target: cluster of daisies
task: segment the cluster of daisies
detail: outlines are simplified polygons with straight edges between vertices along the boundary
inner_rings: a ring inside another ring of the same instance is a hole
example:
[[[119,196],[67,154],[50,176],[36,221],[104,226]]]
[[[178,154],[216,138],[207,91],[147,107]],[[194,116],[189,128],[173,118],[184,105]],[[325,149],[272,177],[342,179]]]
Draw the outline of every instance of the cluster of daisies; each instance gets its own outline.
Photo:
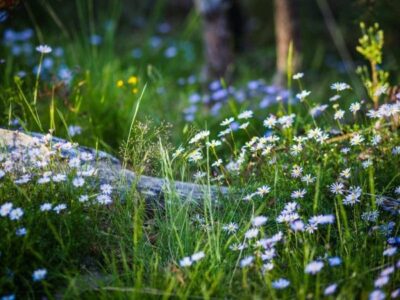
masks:
[[[12,196],[0,205],[0,225],[15,231],[15,235],[20,238],[26,236],[30,229],[24,226],[30,222],[24,218],[34,211],[47,214],[52,213],[62,215],[67,212],[72,202],[88,204],[107,205],[113,203],[113,187],[110,183],[100,182],[96,176],[97,172],[95,153],[83,151],[74,144],[57,139],[53,141],[53,137],[49,134],[40,138],[34,137],[29,145],[20,144],[17,139],[5,145],[1,145],[0,160],[0,186],[14,185],[23,190],[33,187],[41,187],[45,189],[51,186],[50,190],[57,188],[72,188],[75,192],[76,197],[69,203],[62,202],[55,198],[50,202],[39,203],[40,199],[34,199],[30,201],[15,203]],[[42,281],[47,275],[47,269],[41,268],[33,272],[32,281]]]
[[[38,138],[33,136],[31,145],[21,145],[12,141],[6,145],[2,145],[2,151],[0,154],[0,185],[3,186],[11,182],[17,186],[28,188],[33,185],[37,187],[45,186],[72,187],[76,192],[76,201],[81,203],[100,204],[106,205],[112,203],[112,198],[113,186],[108,183],[99,183],[96,177],[97,172],[94,153],[79,151],[76,145],[63,141],[52,142],[52,136],[49,134]],[[2,219],[8,219],[20,225],[24,224],[25,209],[22,204],[13,203],[11,199],[0,204],[0,223]],[[32,204],[37,207],[26,207],[29,211],[33,209],[43,212],[52,212],[56,214],[60,214],[68,210],[68,203],[58,203],[56,198],[51,201],[42,203],[28,202],[24,204],[28,205]],[[26,235],[29,229],[22,226],[16,229],[16,236],[22,236]],[[57,161],[65,163],[53,163]]]
[[[65,185],[72,186],[77,192],[79,202],[86,202],[93,199],[92,203],[107,204],[112,204],[112,198],[113,186],[108,183],[98,183],[96,164],[96,153],[79,149],[77,144],[72,143],[57,139],[54,142],[51,133],[40,137],[33,137],[31,145],[6,145],[7,149],[0,154],[0,178],[3,180],[8,179],[13,181],[15,185],[35,184],[39,186],[44,186],[50,184],[57,185]],[[13,219],[18,219],[22,216],[23,212],[21,208],[13,208],[12,203],[5,203],[2,207],[2,211],[6,215]],[[43,203],[40,207],[40,211],[48,211],[52,210],[58,213],[67,208],[66,204],[62,203],[55,205],[48,203]],[[91,196],[85,193],[91,191]],[[56,161],[64,163],[54,164]]]
[[[212,140],[212,133],[208,130],[200,131],[191,138],[186,149],[181,145],[173,155],[174,159],[181,156],[198,169],[195,174],[196,180],[206,175],[201,166],[209,156],[212,169],[211,180],[222,183],[230,182],[232,176],[245,174],[243,170],[255,169],[264,163],[275,165],[283,156],[287,162],[291,159],[297,162],[291,166],[285,165],[291,179],[287,183],[289,191],[294,182],[304,187],[293,189],[290,193],[291,201],[286,203],[283,209],[273,222],[285,225],[286,229],[268,237],[263,228],[270,219],[265,216],[255,216],[249,221],[250,227],[244,232],[236,221],[222,225],[222,230],[235,236],[234,242],[228,247],[233,251],[238,251],[238,265],[242,268],[261,267],[263,274],[275,268],[274,258],[279,256],[277,245],[285,242],[285,238],[291,234],[313,234],[325,226],[329,226],[335,223],[335,213],[314,215],[306,219],[300,215],[300,202],[304,201],[309,187],[316,184],[317,175],[303,171],[308,168],[306,164],[299,159],[306,149],[317,148],[327,155],[334,150],[338,150],[347,166],[352,154],[357,154],[357,168],[347,167],[339,171],[335,181],[325,188],[345,208],[351,209],[362,203],[366,203],[364,199],[374,199],[363,206],[371,210],[363,212],[361,217],[364,222],[376,222],[380,215],[380,207],[396,215],[400,213],[400,199],[400,185],[389,191],[396,196],[372,195],[363,190],[362,186],[352,184],[355,173],[362,169],[368,170],[377,163],[372,151],[364,151],[372,148],[389,159],[395,159],[400,153],[400,146],[390,144],[391,149],[387,150],[388,144],[383,145],[384,134],[381,130],[389,126],[399,126],[400,102],[400,93],[395,102],[383,104],[376,109],[367,109],[367,104],[362,100],[353,102],[346,110],[339,100],[344,92],[352,89],[347,83],[333,83],[331,88],[336,94],[330,98],[331,105],[312,106],[311,92],[302,89],[295,97],[310,109],[310,114],[315,124],[301,135],[293,134],[296,115],[282,113],[269,115],[262,122],[267,131],[263,136],[251,136],[251,120],[255,113],[251,110],[243,111],[235,117],[228,118],[221,122],[222,130],[216,134],[217,138]],[[304,269],[305,274],[316,275],[327,267],[339,267],[343,262],[339,256],[327,256],[309,262]],[[381,289],[390,282],[391,276],[400,267],[400,260],[396,264],[384,269],[374,283],[376,289],[370,293],[370,299],[385,299],[385,294]],[[383,253],[383,257],[390,257],[396,255],[400,239],[390,233],[395,223],[390,221],[389,224],[378,226],[374,229],[382,231],[388,236],[387,247]],[[257,188],[243,197],[244,202],[259,201],[266,198],[274,188],[266,184]],[[330,110],[333,128],[325,129],[318,127],[316,118]],[[272,288],[281,289],[289,287],[291,283],[288,278],[280,277],[271,282]],[[243,130],[249,138],[239,149],[234,135],[237,130]],[[369,128],[357,125],[358,114],[365,116],[375,124]],[[327,285],[323,291],[326,296],[335,294],[340,286],[338,282]],[[189,256],[182,260],[180,265],[187,267],[191,265]],[[400,296],[400,288],[391,292],[393,298]],[[293,76],[301,84],[300,79],[305,75],[300,73]],[[232,155],[226,155],[223,147],[230,148]],[[387,91],[382,88],[378,96],[384,97]],[[350,133],[342,131],[344,126],[350,129]]]

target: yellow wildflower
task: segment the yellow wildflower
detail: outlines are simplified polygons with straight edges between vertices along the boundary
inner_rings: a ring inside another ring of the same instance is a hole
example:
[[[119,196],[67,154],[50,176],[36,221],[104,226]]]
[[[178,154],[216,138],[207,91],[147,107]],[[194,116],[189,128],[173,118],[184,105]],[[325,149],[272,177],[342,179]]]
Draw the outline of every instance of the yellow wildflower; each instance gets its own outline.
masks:
[[[121,86],[122,88],[124,84],[123,80],[118,80],[117,83],[117,87],[121,88]]]
[[[132,76],[128,79],[128,83],[134,85],[138,83],[138,77],[134,76]]]

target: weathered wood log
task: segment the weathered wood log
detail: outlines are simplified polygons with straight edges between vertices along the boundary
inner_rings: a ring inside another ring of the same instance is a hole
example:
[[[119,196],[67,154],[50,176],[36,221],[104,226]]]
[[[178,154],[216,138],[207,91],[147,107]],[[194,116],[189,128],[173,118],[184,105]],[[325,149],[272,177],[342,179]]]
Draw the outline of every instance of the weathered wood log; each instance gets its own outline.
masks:
[[[196,184],[146,176],[142,175],[138,176],[133,172],[123,168],[119,160],[111,155],[101,151],[81,146],[77,146],[62,152],[63,157],[67,159],[80,156],[83,153],[90,153],[96,158],[89,162],[96,170],[97,176],[101,182],[112,182],[120,194],[125,195],[135,188],[149,203],[163,204],[164,194],[168,191],[175,193],[178,197],[187,201],[192,201],[199,203],[206,199],[216,200],[220,196],[228,195],[228,187],[207,186]],[[53,149],[52,147],[56,146],[60,149],[60,145],[68,143],[67,141],[54,137],[48,143],[49,137],[36,133],[25,133],[17,131],[8,130],[0,128],[0,148],[5,149],[26,149],[28,150],[34,146],[38,150],[43,157],[47,157]]]

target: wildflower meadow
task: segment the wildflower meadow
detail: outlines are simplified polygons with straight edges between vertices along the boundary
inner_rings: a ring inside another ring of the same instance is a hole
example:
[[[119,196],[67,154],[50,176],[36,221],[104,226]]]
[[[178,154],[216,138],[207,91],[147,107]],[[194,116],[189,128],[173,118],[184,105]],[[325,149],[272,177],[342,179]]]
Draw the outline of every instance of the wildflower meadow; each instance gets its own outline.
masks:
[[[70,1],[0,1],[0,299],[400,299],[400,134],[399,43],[396,47],[399,5],[393,2],[387,7],[362,1],[302,1],[284,9],[299,10],[299,25],[290,19],[280,24],[282,0],[275,0],[274,18],[263,19],[261,1],[241,2],[200,0],[183,8],[173,1]],[[232,10],[230,22],[241,22],[227,37],[248,35],[241,52],[229,50],[220,27],[227,8],[216,6],[220,1]],[[299,47],[294,34],[286,43],[279,38],[295,30],[301,30]],[[253,16],[246,24],[238,12]],[[275,31],[266,25],[275,20]]]

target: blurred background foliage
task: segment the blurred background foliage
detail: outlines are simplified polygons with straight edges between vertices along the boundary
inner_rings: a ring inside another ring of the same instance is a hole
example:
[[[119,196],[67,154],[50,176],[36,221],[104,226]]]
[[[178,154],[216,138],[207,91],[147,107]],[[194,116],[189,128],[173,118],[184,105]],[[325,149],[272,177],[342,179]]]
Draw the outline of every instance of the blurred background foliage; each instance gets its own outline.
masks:
[[[88,36],[102,30],[100,22],[114,21],[118,35],[123,37],[123,45],[117,44],[115,48],[129,47],[136,44],[134,35],[150,35],[160,30],[160,23],[167,21],[171,26],[173,32],[181,34],[184,38],[200,42],[199,23],[194,20],[193,2],[189,0],[134,0],[119,0],[115,1],[99,0],[78,0],[74,1],[52,0],[39,0],[37,1],[27,1],[22,5],[17,6],[6,21],[2,23],[2,27],[24,28],[35,24],[39,39],[51,34],[58,34],[59,38],[74,37],[78,33]],[[400,13],[400,2],[393,0],[367,0],[307,1],[301,0],[297,3],[300,14],[302,44],[311,46],[304,47],[306,68],[319,64],[318,60],[322,54],[328,54],[326,63],[330,64],[330,56],[335,57],[337,50],[325,22],[319,3],[326,2],[329,6],[344,38],[347,46],[353,57],[357,56],[354,49],[359,35],[358,24],[362,21],[368,24],[378,22],[385,33],[385,40],[387,57],[390,61],[391,68],[396,69],[398,59],[400,54],[396,50],[400,45],[400,34],[398,30],[398,17]],[[245,42],[246,54],[253,55],[259,51],[271,48],[270,53],[263,62],[265,67],[273,66],[274,32],[273,1],[248,0],[239,2],[247,20],[243,25],[246,37]]]

